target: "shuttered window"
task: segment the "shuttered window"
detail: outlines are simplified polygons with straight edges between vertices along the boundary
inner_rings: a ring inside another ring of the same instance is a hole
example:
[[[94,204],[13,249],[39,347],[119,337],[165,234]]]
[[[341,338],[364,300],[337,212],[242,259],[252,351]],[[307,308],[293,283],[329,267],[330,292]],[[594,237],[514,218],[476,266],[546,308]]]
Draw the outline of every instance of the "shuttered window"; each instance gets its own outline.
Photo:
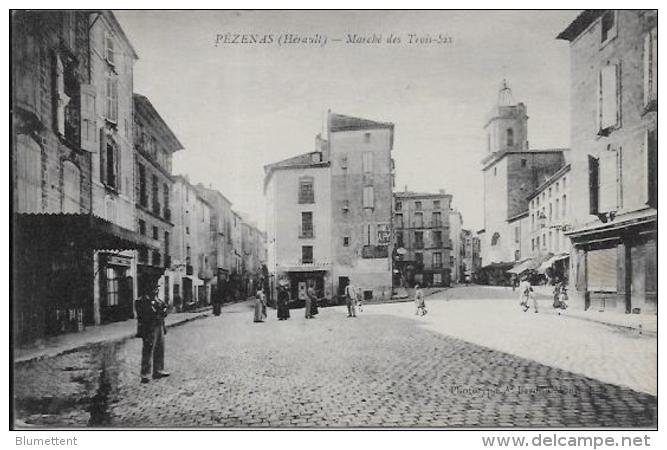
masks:
[[[70,161],[65,161],[63,164],[63,203],[62,209],[63,213],[81,213],[80,202],[80,171],[78,167]]]
[[[619,151],[612,149],[601,152],[599,160],[599,208],[600,212],[616,211],[620,205],[619,198]]]
[[[81,85],[80,92],[81,129],[81,142],[80,144],[82,149],[91,152],[96,152],[97,150],[96,102],[96,94],[94,86],[90,85]]]
[[[56,122],[56,128],[58,133],[63,136],[65,135],[65,109],[69,103],[70,99],[65,93],[64,65],[61,58],[57,55],[55,57],[55,86]]]
[[[363,207],[366,208],[373,208],[374,206],[374,190],[372,186],[367,186],[363,188]]]
[[[645,150],[644,160],[645,184],[645,203],[652,207],[657,208],[657,178],[658,172],[657,149],[657,133],[656,129],[646,130],[644,146]]]
[[[587,286],[588,290],[596,292],[617,292],[617,247],[608,249],[592,250],[587,253]]]
[[[371,152],[364,152],[362,158],[363,158],[362,163],[362,168],[364,173],[372,173],[373,171],[373,153]]]
[[[42,206],[41,147],[33,139],[26,135],[22,134],[17,137],[16,145],[17,151],[16,196],[16,211],[20,213],[38,213],[42,211]]]
[[[591,155],[588,155],[589,189],[589,213],[594,215],[599,213],[599,160]]]
[[[644,91],[644,105],[649,107],[649,104],[657,99],[657,28],[655,28],[645,35],[643,50],[643,75],[644,81],[643,85]]]
[[[619,68],[619,64],[610,64],[602,68],[599,74],[599,83],[598,108],[599,130],[605,130],[619,125],[619,85],[618,80]]]

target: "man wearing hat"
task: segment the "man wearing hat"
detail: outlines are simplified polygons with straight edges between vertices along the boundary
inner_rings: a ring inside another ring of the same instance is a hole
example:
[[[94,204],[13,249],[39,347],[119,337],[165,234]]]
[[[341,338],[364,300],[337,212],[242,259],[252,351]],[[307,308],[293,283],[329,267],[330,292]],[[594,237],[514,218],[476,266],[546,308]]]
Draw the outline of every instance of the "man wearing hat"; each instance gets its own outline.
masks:
[[[143,340],[141,370],[141,383],[149,383],[152,367],[152,379],[158,379],[171,375],[164,371],[164,335],[166,331],[164,320],[168,311],[168,305],[158,298],[159,286],[159,277],[154,277],[147,280],[142,289],[143,293],[135,303],[135,308],[137,315],[139,335]]]

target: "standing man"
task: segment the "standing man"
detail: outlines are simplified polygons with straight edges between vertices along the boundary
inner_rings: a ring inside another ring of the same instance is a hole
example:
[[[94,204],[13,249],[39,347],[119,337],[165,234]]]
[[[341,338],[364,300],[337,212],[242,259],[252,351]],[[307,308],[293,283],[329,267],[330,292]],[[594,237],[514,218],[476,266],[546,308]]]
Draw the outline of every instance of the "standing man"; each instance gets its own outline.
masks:
[[[427,314],[427,309],[426,311],[425,303],[422,290],[421,289],[419,284],[415,284],[415,299],[416,311],[416,315],[422,315],[422,316]]]
[[[152,368],[152,378],[157,379],[170,376],[170,374],[164,370],[164,335],[166,331],[164,320],[168,311],[168,305],[158,298],[159,289],[158,278],[153,276],[143,288],[144,293],[135,303],[135,308],[137,316],[139,336],[143,340],[141,367],[141,383],[148,383]]]
[[[345,289],[346,303],[348,311],[348,317],[356,317],[355,303],[356,299],[356,290],[352,283],[350,282]]]
[[[312,304],[314,300],[315,302],[315,296],[314,289],[310,286],[308,286],[306,290],[305,303],[305,319],[309,319],[313,318],[312,309]]]

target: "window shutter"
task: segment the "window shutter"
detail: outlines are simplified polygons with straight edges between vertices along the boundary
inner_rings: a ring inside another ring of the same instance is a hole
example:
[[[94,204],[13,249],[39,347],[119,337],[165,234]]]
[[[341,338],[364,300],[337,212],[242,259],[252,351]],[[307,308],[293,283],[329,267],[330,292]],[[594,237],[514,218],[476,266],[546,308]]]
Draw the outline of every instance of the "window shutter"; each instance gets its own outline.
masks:
[[[598,159],[590,155],[588,156],[589,188],[589,213],[593,215],[597,215],[599,211],[599,163]]]
[[[96,117],[96,92],[94,86],[90,85],[81,85],[80,90],[81,132],[81,140],[80,145],[82,149],[91,152],[96,152],[97,148]]]
[[[645,35],[643,50],[643,83],[644,105],[647,106],[651,98],[651,55],[651,44],[652,42],[651,37],[651,33]]]
[[[657,149],[657,140],[656,129],[646,131],[645,140],[645,146],[646,152],[645,156],[646,172],[646,183],[647,199],[646,203],[653,208],[657,208],[657,189],[658,185],[657,178],[658,172]]]
[[[617,125],[618,121],[618,65],[614,64],[611,64],[604,67],[601,72],[602,107],[602,119],[601,128],[604,129]]]
[[[55,121],[56,129],[59,134],[64,136],[65,132],[65,114],[64,110],[66,105],[66,100],[64,84],[64,67],[61,58],[57,55],[53,56],[55,60],[54,64],[55,74],[55,93],[54,100],[56,112],[55,117]]]
[[[106,158],[107,136],[104,128],[100,128],[100,183],[107,183],[106,170],[107,169]]]
[[[651,38],[651,73],[651,90],[650,92],[652,100],[657,100],[657,87],[658,81],[657,68],[658,64],[657,57],[657,28],[655,28],[650,32]]]
[[[600,156],[599,161],[599,211],[604,212],[615,211],[618,207],[618,153],[614,150],[604,150]]]
[[[597,135],[601,129],[602,131],[602,119],[601,121],[602,113],[603,96],[602,85],[602,70],[598,74],[598,81],[596,87],[596,96],[597,100],[596,107],[596,117],[595,119],[596,123],[596,127],[595,132]]]

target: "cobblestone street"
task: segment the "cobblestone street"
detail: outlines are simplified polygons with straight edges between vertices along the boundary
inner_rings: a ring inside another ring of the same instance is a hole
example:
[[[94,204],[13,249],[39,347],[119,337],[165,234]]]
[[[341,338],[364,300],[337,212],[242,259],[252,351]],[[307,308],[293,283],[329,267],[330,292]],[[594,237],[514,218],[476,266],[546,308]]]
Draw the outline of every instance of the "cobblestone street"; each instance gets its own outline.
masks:
[[[250,427],[374,427],[382,426],[431,427],[657,427],[657,397],[601,381],[448,336],[401,314],[381,312],[389,307],[409,310],[410,304],[366,306],[356,319],[347,318],[342,307],[322,308],[315,320],[304,320],[302,310],[293,310],[289,322],[277,321],[271,309],[267,323],[253,323],[250,304],[244,303],[224,308],[222,316],[201,319],[173,329],[167,335],[167,368],[173,376],[143,385],[138,376],[141,343],[137,338],[115,345],[100,345],[52,358],[47,358],[15,366],[15,393],[19,423],[50,426],[183,427],[193,426]],[[467,327],[477,327],[475,316],[468,316]],[[432,313],[438,309],[436,300],[428,301]],[[517,332],[512,326],[497,332],[509,334]],[[590,325],[582,321],[572,321],[582,328]]]

